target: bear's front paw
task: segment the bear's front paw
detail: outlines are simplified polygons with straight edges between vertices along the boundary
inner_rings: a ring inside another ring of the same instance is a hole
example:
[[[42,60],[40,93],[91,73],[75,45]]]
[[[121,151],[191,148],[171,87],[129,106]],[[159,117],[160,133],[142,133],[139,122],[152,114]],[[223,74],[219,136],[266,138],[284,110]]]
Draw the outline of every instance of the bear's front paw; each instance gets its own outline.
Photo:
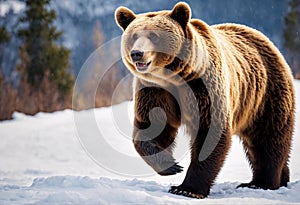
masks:
[[[174,164],[170,167],[162,171],[161,171],[157,173],[163,176],[172,175],[174,175],[183,171],[183,167],[179,165],[177,164],[179,163],[176,163]]]
[[[193,198],[202,199],[206,197],[205,195],[199,193],[195,193],[192,191],[181,186],[171,186],[170,190],[169,188],[169,193],[176,194],[176,195],[180,195]]]

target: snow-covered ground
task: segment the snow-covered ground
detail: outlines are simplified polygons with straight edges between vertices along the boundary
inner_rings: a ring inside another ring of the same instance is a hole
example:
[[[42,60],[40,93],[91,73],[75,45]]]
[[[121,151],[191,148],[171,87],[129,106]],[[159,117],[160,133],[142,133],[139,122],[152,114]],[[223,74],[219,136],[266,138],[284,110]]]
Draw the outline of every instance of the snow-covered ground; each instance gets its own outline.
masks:
[[[117,124],[116,114],[112,114],[112,109],[117,114],[122,111],[129,113],[129,119],[132,112],[132,103],[123,103],[112,108],[106,108],[84,111],[80,114],[90,114],[95,117],[95,121],[100,131],[104,132],[105,146],[109,146],[122,155],[135,160],[135,163],[145,167],[137,167],[146,173],[129,174],[124,170],[117,170],[113,166],[109,168],[109,164],[103,165],[91,151],[78,130],[78,113],[74,114],[70,109],[50,114],[40,113],[35,116],[26,116],[20,113],[15,113],[13,120],[0,122],[0,204],[106,204],[300,204],[300,161],[299,157],[300,151],[300,81],[295,81],[295,89],[297,94],[296,103],[297,101],[296,125],[290,162],[291,174],[291,181],[287,186],[274,191],[266,190],[238,189],[234,188],[240,183],[249,181],[251,177],[251,172],[243,153],[242,146],[237,137],[233,137],[233,142],[231,150],[226,162],[214,185],[208,198],[202,200],[192,199],[174,195],[168,193],[168,188],[172,185],[180,184],[185,176],[185,172],[173,176],[163,177],[156,174],[143,162],[134,150],[131,141]],[[187,168],[189,155],[177,149],[175,154],[180,164]],[[188,146],[181,131],[177,144],[181,147]],[[119,159],[104,155],[99,158],[108,159],[113,165]],[[99,146],[100,152],[106,148]],[[131,162],[122,161],[121,165]],[[84,122],[89,125],[89,120]]]

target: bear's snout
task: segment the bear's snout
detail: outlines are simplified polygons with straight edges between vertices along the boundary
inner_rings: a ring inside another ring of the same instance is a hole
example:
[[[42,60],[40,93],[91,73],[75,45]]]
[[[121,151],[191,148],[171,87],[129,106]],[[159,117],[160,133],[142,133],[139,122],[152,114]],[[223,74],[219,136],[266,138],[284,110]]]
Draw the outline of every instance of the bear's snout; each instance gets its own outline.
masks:
[[[139,61],[143,58],[144,54],[144,52],[137,50],[132,50],[131,53],[131,55],[130,55],[133,62]]]

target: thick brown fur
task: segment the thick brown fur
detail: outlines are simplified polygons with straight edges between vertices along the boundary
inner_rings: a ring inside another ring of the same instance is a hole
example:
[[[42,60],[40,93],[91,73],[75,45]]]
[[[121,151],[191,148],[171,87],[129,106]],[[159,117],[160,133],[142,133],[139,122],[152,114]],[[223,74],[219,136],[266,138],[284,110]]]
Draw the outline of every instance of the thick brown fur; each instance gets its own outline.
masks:
[[[135,76],[135,126],[133,136],[133,141],[136,149],[143,159],[161,175],[171,175],[182,171],[182,167],[177,164],[172,156],[173,143],[180,125],[185,125],[191,137],[191,162],[184,180],[180,186],[171,187],[170,192],[176,194],[198,198],[206,197],[209,193],[210,188],[222,166],[230,146],[231,136],[235,134],[239,136],[243,142],[246,154],[253,172],[252,182],[238,186],[267,189],[277,189],[281,186],[286,186],[289,181],[289,170],[288,163],[294,124],[294,115],[295,103],[291,72],[289,67],[279,51],[268,38],[258,31],[242,25],[232,24],[223,24],[210,26],[198,19],[190,19],[191,13],[189,6],[184,3],[179,3],[170,11],[160,11],[136,15],[124,6],[116,10],[116,20],[118,24],[124,31],[122,42],[122,48],[123,60],[127,67]],[[202,158],[202,151],[207,148],[206,140],[215,139],[210,155]],[[133,59],[133,50],[142,50],[138,64]],[[162,129],[154,138],[150,130],[155,130]],[[161,108],[158,112],[150,112],[157,107]],[[191,93],[183,87],[187,84]],[[192,101],[194,97],[197,102],[196,106]],[[138,65],[144,66],[138,70]]]

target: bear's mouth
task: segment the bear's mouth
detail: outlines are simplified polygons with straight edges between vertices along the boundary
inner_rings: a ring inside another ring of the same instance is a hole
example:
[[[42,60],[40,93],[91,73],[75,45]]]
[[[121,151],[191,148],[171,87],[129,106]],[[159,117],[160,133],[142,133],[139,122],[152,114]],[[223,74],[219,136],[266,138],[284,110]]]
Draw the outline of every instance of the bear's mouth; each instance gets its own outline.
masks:
[[[146,71],[151,63],[151,61],[147,63],[139,62],[137,62],[135,63],[137,70],[141,72]]]

